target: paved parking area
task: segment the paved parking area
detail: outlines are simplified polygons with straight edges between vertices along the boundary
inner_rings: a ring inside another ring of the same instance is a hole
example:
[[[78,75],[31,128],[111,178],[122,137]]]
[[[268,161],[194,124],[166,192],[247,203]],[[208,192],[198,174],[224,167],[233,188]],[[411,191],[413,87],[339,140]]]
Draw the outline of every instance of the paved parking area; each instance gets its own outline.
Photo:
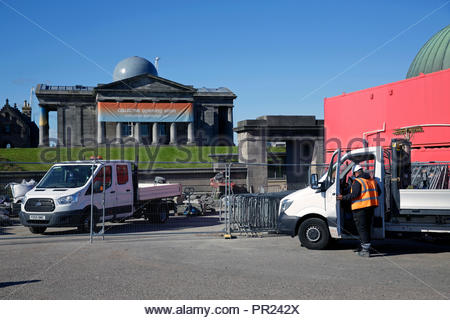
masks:
[[[329,249],[322,251],[312,251],[301,247],[297,239],[284,236],[271,236],[260,238],[240,237],[226,241],[219,235],[224,226],[218,222],[217,217],[171,217],[169,224],[161,226],[145,224],[142,220],[116,225],[109,230],[104,240],[97,239],[89,245],[88,236],[79,234],[72,230],[49,229],[47,235],[32,235],[23,226],[3,227],[0,242],[1,267],[0,272],[0,299],[444,299],[450,297],[450,246],[446,243],[433,243],[410,240],[392,240],[379,242],[375,244],[380,253],[369,259],[360,258],[352,252],[355,242],[339,242]]]

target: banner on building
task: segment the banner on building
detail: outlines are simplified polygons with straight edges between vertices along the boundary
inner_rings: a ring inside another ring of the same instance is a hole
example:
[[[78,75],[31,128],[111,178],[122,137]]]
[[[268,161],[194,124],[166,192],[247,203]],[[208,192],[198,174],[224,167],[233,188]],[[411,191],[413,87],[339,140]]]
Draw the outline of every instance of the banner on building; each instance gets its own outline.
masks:
[[[111,122],[191,122],[194,120],[193,115],[193,104],[184,102],[180,103],[157,103],[117,102],[98,102],[98,121]]]

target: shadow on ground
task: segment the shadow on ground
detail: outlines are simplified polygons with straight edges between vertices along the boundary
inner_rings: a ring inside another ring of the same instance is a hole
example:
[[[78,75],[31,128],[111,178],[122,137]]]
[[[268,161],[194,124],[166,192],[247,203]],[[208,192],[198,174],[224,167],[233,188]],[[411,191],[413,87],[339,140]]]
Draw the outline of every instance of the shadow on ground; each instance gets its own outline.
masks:
[[[387,240],[377,240],[372,242],[372,257],[382,257],[402,255],[413,254],[428,254],[450,252],[450,240],[435,240],[435,241],[411,239],[389,239]],[[332,243],[328,249],[332,251],[337,250],[351,250],[357,248],[359,245],[359,241],[355,240],[340,240]]]
[[[40,280],[26,280],[24,281],[6,282],[0,282],[0,288],[4,288],[6,287],[19,285],[33,283],[42,281]]]
[[[190,229],[215,226],[221,224],[218,216],[195,216],[191,217],[179,216],[171,216],[166,223],[151,223],[143,219],[130,220],[122,223],[109,223],[105,224],[105,234],[115,234],[138,233],[156,232],[167,231],[172,231],[184,229],[187,231]],[[75,227],[74,229],[59,231],[56,229],[51,229],[43,234],[45,235],[62,235],[77,234],[79,233]],[[196,231],[201,232],[201,229]]]

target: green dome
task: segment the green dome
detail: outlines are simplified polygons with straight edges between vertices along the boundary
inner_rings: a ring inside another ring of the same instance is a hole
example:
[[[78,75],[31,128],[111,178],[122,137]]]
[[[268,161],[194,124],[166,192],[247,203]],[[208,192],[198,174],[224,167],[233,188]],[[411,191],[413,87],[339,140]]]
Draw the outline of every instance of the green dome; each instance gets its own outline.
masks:
[[[417,76],[421,73],[425,74],[447,69],[450,68],[450,25],[448,25],[427,41],[424,46],[420,49],[409,68],[406,78],[409,78]]]

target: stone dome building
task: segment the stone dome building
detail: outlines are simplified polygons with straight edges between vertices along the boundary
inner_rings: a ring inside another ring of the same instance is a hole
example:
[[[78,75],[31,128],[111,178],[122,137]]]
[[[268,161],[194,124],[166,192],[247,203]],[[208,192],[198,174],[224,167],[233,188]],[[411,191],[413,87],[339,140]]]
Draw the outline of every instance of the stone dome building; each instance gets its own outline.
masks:
[[[39,137],[39,146],[49,146],[49,129],[48,114],[52,111],[57,111],[57,139],[53,142],[59,146],[91,146],[99,144],[125,144],[129,143],[150,144],[233,145],[233,113],[235,94],[225,87],[215,88],[195,88],[190,85],[185,85],[160,77],[154,65],[144,58],[133,56],[120,61],[114,69],[113,82],[90,87],[81,85],[68,86],[37,84],[36,93],[41,110]]]

